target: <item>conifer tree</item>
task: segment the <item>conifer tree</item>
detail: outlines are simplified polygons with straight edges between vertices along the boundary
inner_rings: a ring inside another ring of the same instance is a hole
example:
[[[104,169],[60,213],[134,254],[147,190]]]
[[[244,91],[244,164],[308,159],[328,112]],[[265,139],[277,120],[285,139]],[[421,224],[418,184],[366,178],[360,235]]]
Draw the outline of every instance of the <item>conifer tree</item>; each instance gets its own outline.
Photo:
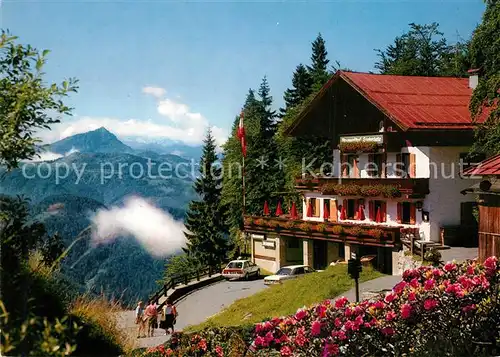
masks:
[[[186,253],[203,265],[215,266],[224,260],[228,249],[227,238],[227,227],[226,223],[227,217],[227,208],[221,203],[222,181],[222,168],[217,163],[216,145],[210,129],[208,129],[204,144],[203,153],[200,162],[199,176],[194,184],[195,192],[199,195],[199,200],[192,201],[189,205],[185,223],[187,230],[185,234],[187,241]]]
[[[328,55],[324,39],[322,37],[321,33],[319,33],[316,39],[312,43],[311,66],[308,67],[310,73],[313,80],[313,89],[318,90],[321,86],[327,82],[331,74],[328,70],[328,65],[329,61],[327,57]]]
[[[285,104],[285,108],[280,108],[280,115],[281,117],[285,114],[287,110],[298,105],[309,96],[312,92],[313,80],[310,74],[307,69],[303,64],[299,64],[296,68],[293,74],[292,81],[292,87],[285,90],[283,97]]]

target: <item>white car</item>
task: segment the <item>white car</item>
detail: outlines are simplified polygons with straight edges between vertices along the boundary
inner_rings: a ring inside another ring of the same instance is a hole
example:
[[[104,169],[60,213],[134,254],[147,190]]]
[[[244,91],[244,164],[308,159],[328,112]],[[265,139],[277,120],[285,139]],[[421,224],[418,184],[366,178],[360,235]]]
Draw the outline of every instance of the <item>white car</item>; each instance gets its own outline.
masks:
[[[254,263],[248,260],[235,260],[230,262],[229,262],[227,266],[222,270],[222,276],[226,279],[244,279],[248,280],[250,277],[254,277],[258,278],[260,275],[260,268]]]
[[[284,281],[296,278],[303,275],[308,273],[315,272],[315,270],[308,266],[304,265],[295,265],[283,267],[278,270],[275,275],[264,277],[264,284],[267,285],[276,284],[280,284]]]

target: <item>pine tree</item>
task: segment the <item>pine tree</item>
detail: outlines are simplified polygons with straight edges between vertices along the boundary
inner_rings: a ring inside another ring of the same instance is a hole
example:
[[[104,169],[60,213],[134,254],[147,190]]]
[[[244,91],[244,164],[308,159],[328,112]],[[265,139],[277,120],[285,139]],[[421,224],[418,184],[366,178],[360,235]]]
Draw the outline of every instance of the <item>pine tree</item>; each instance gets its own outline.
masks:
[[[262,108],[261,120],[260,124],[261,128],[261,135],[267,139],[271,139],[275,132],[276,126],[275,120],[276,116],[276,112],[270,108],[271,107],[273,100],[272,96],[270,94],[270,89],[268,81],[266,76],[264,76],[261,83],[258,93],[260,98],[260,104]]]
[[[317,90],[327,82],[331,74],[328,70],[328,65],[329,61],[327,57],[328,53],[326,49],[325,41],[322,37],[321,33],[319,33],[316,39],[312,43],[312,47],[311,64],[308,68],[309,71],[313,80],[313,89]]]
[[[199,200],[192,201],[189,205],[185,224],[188,231],[185,234],[187,241],[187,247],[185,251],[189,256],[195,259],[202,265],[217,266],[225,257],[227,252],[228,246],[226,237],[228,232],[226,223],[227,219],[227,208],[221,203],[222,181],[222,168],[217,163],[216,145],[210,129],[208,129],[204,144],[203,153],[200,162],[199,176],[194,184],[195,192],[199,195]]]
[[[287,110],[298,105],[309,96],[312,92],[313,80],[310,74],[307,69],[303,64],[299,64],[296,68],[293,74],[292,81],[292,88],[286,89],[283,97],[285,104],[285,108],[280,108],[280,115],[281,117],[285,114]]]

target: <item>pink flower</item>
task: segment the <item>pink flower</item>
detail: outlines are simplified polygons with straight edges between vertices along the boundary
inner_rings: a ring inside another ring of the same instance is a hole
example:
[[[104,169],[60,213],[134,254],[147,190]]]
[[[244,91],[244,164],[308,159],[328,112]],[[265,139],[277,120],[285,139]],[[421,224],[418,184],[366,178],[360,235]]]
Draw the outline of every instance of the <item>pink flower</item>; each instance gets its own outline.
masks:
[[[272,331],[269,331],[264,337],[266,344],[270,344],[274,339],[274,335],[273,335]]]
[[[339,353],[339,349],[338,345],[329,343],[325,343],[325,346],[323,350],[322,357],[324,357],[337,356]]]
[[[494,275],[497,268],[497,263],[498,259],[494,256],[493,256],[486,259],[483,264],[486,270],[486,274],[489,275]]]
[[[307,341],[306,337],[302,334],[297,334],[294,341],[296,345],[303,347]]]
[[[259,347],[266,347],[267,345],[267,344],[264,338],[260,336],[257,336],[254,341],[256,346]]]
[[[342,322],[340,318],[336,318],[334,322],[335,326],[335,327],[340,328],[342,326]]]
[[[453,271],[457,269],[457,265],[453,263],[449,262],[444,266],[443,270],[444,269],[446,272],[450,272]]]
[[[300,321],[300,320],[304,319],[307,315],[307,311],[304,309],[300,309],[295,315],[295,319]]]
[[[472,265],[468,265],[466,271],[468,275],[474,275],[475,273],[475,267]]]
[[[467,313],[476,309],[477,308],[475,304],[471,304],[471,305],[466,306],[462,308],[462,311],[465,313]]]
[[[413,288],[417,288],[421,285],[420,284],[417,278],[413,278],[410,282],[410,286]]]
[[[436,277],[440,277],[444,274],[442,270],[436,268],[432,270],[433,275]]]
[[[335,302],[335,307],[337,308],[341,308],[345,306],[348,302],[348,299],[346,297],[342,297],[338,299]]]
[[[340,340],[346,340],[347,338],[347,337],[346,333],[342,330],[338,331],[336,331],[332,332],[332,337],[336,337]]]
[[[434,299],[426,299],[424,302],[424,309],[427,310],[431,310],[435,308],[438,304],[438,301]]]
[[[397,298],[397,297],[398,296],[393,293],[388,293],[385,297],[384,301],[387,303],[391,303],[393,301]]]
[[[205,339],[203,339],[198,343],[198,347],[204,351],[208,350],[207,349],[207,344]]]
[[[352,309],[349,307],[347,307],[344,312],[344,315],[347,317],[349,317],[353,315],[353,309]]]
[[[406,319],[410,317],[411,315],[412,309],[411,305],[407,304],[403,304],[401,308],[401,317],[404,319]]]
[[[320,318],[324,318],[326,315],[326,310],[327,310],[326,306],[322,305],[318,305],[320,306],[317,306],[316,311],[318,315]]]
[[[379,300],[373,304],[373,307],[377,309],[383,309],[385,306],[384,302],[380,300]]]
[[[425,290],[429,290],[433,289],[435,285],[435,281],[433,279],[430,279],[426,280],[424,284],[424,288]]]
[[[391,321],[395,319],[397,316],[395,312],[391,310],[392,311],[387,312],[386,317],[385,317],[387,321]]]
[[[381,330],[381,331],[384,335],[388,336],[392,336],[394,333],[394,329],[391,327],[386,327]]]
[[[416,296],[415,292],[410,292],[408,295],[408,301],[414,301],[416,300]]]
[[[280,350],[281,357],[282,356],[292,356],[292,349],[288,346],[283,346]]]
[[[445,289],[446,293],[452,294],[456,296],[457,297],[463,297],[465,294],[460,284],[459,283],[455,283],[455,284],[450,285]]]
[[[311,335],[314,336],[318,336],[321,332],[321,323],[317,320],[316,320],[312,323],[311,328]]]
[[[217,357],[223,357],[224,355],[224,354],[223,350],[221,346],[217,345],[215,349],[215,351],[217,355]]]
[[[393,291],[397,294],[399,294],[404,290],[407,285],[408,284],[404,281],[401,281],[401,282],[397,284],[393,287]]]

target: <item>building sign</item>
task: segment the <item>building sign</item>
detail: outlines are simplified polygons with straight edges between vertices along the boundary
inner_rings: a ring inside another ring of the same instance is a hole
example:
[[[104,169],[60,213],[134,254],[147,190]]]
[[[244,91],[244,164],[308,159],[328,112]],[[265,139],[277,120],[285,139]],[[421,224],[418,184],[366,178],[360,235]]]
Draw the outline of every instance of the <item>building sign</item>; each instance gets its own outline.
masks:
[[[275,243],[277,243],[273,240],[274,241],[263,241],[262,245],[266,248],[275,249]]]
[[[264,240],[265,236],[263,235],[257,234],[253,234],[251,235],[254,240]]]
[[[362,142],[360,141],[367,142],[371,142],[379,144],[383,144],[383,135],[362,135],[358,136],[348,136],[340,137],[340,142],[343,143]]]

